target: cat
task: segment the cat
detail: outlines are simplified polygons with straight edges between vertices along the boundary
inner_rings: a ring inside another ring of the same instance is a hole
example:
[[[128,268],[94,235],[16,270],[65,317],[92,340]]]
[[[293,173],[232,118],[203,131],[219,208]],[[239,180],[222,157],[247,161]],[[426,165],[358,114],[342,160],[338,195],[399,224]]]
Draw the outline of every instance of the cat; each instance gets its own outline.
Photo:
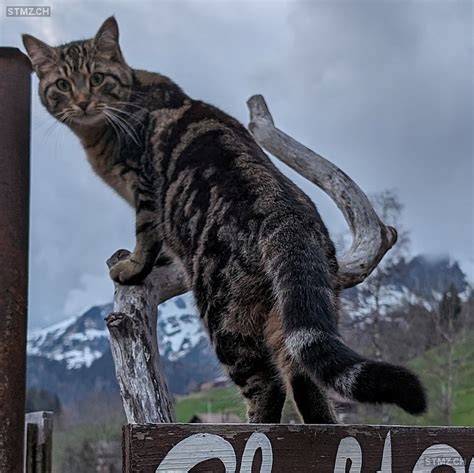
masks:
[[[64,123],[77,135],[95,172],[136,210],[136,246],[128,259],[119,262],[110,269],[112,279],[123,284],[138,284],[151,271],[158,258],[178,261],[182,266],[218,358],[246,400],[248,421],[255,423],[279,423],[287,394],[291,394],[303,421],[307,423],[335,423],[337,419],[327,395],[330,388],[340,395],[360,402],[396,404],[411,414],[423,413],[426,407],[425,391],[417,376],[403,367],[366,359],[345,345],[337,330],[339,299],[338,269],[335,248],[313,202],[291,181],[277,169],[243,125],[214,106],[190,98],[172,81],[161,74],[132,69],[125,61],[119,45],[119,32],[116,20],[110,16],[93,38],[52,47],[29,35],[23,35],[23,42],[39,81],[39,93],[42,103],[52,116]]]

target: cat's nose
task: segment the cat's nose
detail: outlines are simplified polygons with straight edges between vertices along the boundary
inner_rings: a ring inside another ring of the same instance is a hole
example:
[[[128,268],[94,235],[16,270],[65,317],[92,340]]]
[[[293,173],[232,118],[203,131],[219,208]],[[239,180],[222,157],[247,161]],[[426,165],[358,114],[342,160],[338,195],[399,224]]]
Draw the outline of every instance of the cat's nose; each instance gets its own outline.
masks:
[[[87,101],[81,101],[77,103],[77,106],[81,108],[84,111],[86,111],[87,107],[89,104],[89,102]]]

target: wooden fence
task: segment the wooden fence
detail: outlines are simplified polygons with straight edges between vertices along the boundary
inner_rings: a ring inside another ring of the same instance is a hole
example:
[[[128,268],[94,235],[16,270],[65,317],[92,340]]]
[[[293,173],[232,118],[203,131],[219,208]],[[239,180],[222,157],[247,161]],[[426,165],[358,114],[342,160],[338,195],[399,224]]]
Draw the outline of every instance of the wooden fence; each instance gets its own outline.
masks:
[[[265,425],[221,424],[213,425],[183,424],[162,424],[134,425],[130,424],[124,427],[123,435],[124,449],[124,473],[295,473],[357,473],[361,472],[382,473],[416,473],[452,471],[459,473],[474,473],[474,428],[377,426],[355,425]]]
[[[53,422],[53,412],[42,411],[40,412],[34,412],[26,414],[25,425],[26,442],[25,462],[25,473],[51,473],[52,469],[52,444]]]

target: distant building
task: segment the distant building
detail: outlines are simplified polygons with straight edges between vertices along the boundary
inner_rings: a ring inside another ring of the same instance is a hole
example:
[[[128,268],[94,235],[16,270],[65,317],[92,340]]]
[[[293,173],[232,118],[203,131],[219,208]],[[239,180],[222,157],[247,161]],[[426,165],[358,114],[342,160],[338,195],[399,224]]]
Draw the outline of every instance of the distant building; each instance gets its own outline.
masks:
[[[199,391],[208,391],[212,389],[222,387],[226,387],[232,384],[230,380],[227,376],[221,376],[211,381],[203,383],[199,386]]]
[[[121,443],[117,441],[97,441],[93,446],[96,458],[96,473],[122,473],[122,460]]]
[[[338,400],[334,402],[334,406],[336,411],[339,422],[346,424],[354,424],[360,422],[358,415],[358,408],[357,404],[351,401],[342,401]]]
[[[211,424],[228,423],[230,424],[235,423],[242,423],[242,421],[237,415],[232,413],[221,412],[219,413],[201,413],[193,415],[189,422],[190,423],[213,423]]]

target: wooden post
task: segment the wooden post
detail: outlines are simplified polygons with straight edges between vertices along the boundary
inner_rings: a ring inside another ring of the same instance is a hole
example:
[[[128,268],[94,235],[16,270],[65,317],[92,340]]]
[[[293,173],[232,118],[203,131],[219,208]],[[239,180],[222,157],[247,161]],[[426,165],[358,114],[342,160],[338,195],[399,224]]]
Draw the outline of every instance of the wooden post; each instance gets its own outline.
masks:
[[[106,319],[107,326],[110,333],[111,348],[115,364],[116,374],[120,389],[126,416],[129,423],[155,423],[174,422],[175,415],[171,396],[168,389],[160,361],[156,329],[157,323],[157,308],[159,301],[159,287],[156,282],[159,278],[156,273],[160,269],[156,268],[142,285],[132,286],[115,285],[114,310]],[[118,250],[107,262],[109,267],[130,254],[127,250]]]
[[[52,469],[52,444],[53,422],[53,413],[45,411],[26,413],[26,450],[25,473],[51,473]]]
[[[24,464],[23,458],[26,372],[26,342],[28,279],[29,190],[30,99],[31,95],[30,63],[27,57],[16,48],[0,48],[0,244],[1,258],[0,271],[0,473],[22,473]]]

